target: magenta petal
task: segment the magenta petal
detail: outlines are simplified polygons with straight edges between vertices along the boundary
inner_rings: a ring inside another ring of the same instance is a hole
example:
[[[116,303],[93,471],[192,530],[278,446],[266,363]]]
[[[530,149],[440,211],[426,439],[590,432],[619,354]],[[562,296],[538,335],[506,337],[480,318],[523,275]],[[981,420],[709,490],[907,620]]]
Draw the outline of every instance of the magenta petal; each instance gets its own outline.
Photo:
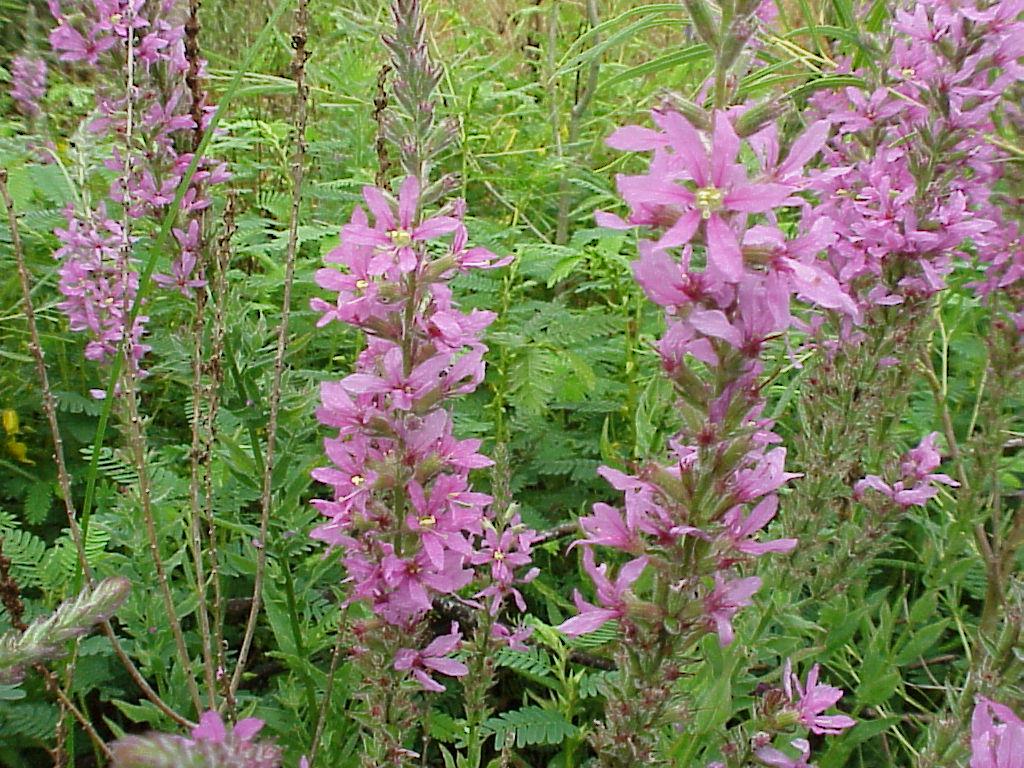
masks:
[[[794,285],[801,296],[825,308],[841,310],[854,317],[858,317],[859,313],[856,305],[853,301],[843,290],[837,280],[818,266],[804,263],[791,259],[785,258],[784,262],[791,271]]]
[[[636,225],[631,224],[614,213],[599,210],[595,212],[595,221],[598,226],[611,229],[623,230],[634,229]]]
[[[688,320],[693,327],[705,335],[722,339],[734,347],[739,348],[743,341],[741,333],[729,321],[721,310],[697,310],[690,313]]]
[[[193,739],[218,743],[223,742],[227,734],[224,724],[218,712],[211,710],[202,714],[200,718],[199,723],[191,732]]]
[[[735,161],[739,151],[740,141],[725,113],[719,110],[715,115],[711,157],[711,184],[718,188],[727,187],[728,171]]]
[[[236,738],[242,741],[249,741],[264,727],[264,721],[257,718],[244,718],[236,723],[233,733]]]
[[[391,208],[386,198],[380,189],[373,186],[365,186],[363,189],[363,195],[368,207],[375,217],[378,224],[387,229],[395,229],[395,224]]]
[[[420,185],[418,180],[414,175],[410,175],[405,178],[400,189],[399,196],[399,223],[402,229],[410,229],[415,216],[419,201]]]
[[[701,220],[699,212],[695,209],[683,214],[663,235],[657,243],[657,249],[666,249],[680,246],[689,242],[698,228]]]
[[[446,690],[445,686],[431,678],[426,672],[420,669],[414,669],[412,673],[413,675],[424,689],[434,692],[443,692]]]
[[[438,657],[424,659],[423,665],[438,672],[449,676],[456,677],[465,676],[469,671],[468,667],[463,663],[453,659]]]
[[[793,189],[790,185],[763,183],[761,184],[746,184],[738,185],[724,197],[723,204],[728,209],[751,213],[765,212],[782,205],[792,193]]]
[[[721,277],[730,282],[739,282],[744,270],[742,254],[737,238],[729,226],[718,215],[712,215],[706,224],[708,263]]]
[[[622,566],[619,571],[616,581],[616,589],[621,592],[628,588],[640,578],[649,560],[645,557],[639,557]]]
[[[798,172],[815,155],[820,151],[828,137],[831,127],[829,121],[822,120],[814,123],[799,137],[795,140],[785,160],[779,167],[779,172],[782,176]]]
[[[417,659],[418,654],[414,651],[410,649],[399,649],[396,653],[393,667],[397,670],[407,670],[411,668]]]
[[[824,716],[816,716],[809,727],[813,733],[821,735],[839,735],[846,729],[856,725],[856,721],[850,717],[842,715]]]
[[[556,628],[568,636],[577,636],[593,632],[599,629],[608,621],[618,618],[618,612],[596,608],[569,619]]]
[[[427,220],[414,230],[413,235],[415,240],[426,240],[435,238],[456,231],[462,224],[457,218],[445,216],[436,216]]]
[[[370,374],[353,374],[343,379],[341,383],[347,391],[355,394],[374,393],[381,393],[389,391],[390,387],[385,381],[378,377]]]
[[[665,145],[668,141],[661,132],[635,125],[620,127],[606,139],[606,144],[612,148],[625,151],[649,151]]]
[[[682,115],[672,110],[665,112],[653,112],[653,119],[665,132],[673,149],[682,162],[692,178],[699,187],[706,186],[709,181],[707,151],[699,133]]]

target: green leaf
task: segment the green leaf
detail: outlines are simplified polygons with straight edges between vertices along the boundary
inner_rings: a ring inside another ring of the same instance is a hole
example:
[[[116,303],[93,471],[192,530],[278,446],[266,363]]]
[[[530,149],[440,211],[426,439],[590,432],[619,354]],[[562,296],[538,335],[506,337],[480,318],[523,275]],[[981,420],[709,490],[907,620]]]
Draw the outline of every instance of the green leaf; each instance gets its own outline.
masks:
[[[863,706],[877,706],[887,701],[892,695],[901,682],[901,676],[887,657],[880,653],[871,653],[865,661],[860,670],[860,677],[861,681],[856,692],[857,702]]]
[[[897,653],[894,661],[897,666],[902,666],[918,659],[936,644],[950,623],[950,619],[943,619],[911,634],[909,640]]]
[[[711,50],[705,43],[697,43],[667,54],[664,54],[642,64],[630,67],[614,75],[601,83],[601,87],[610,87],[626,81],[680,66],[704,60],[711,61]]]
[[[495,745],[503,745],[508,734],[514,734],[516,746],[520,748],[530,745],[557,745],[567,738],[574,738],[578,736],[578,728],[569,722],[558,712],[535,706],[530,706],[517,710],[503,713],[486,721],[483,728],[495,736]]]

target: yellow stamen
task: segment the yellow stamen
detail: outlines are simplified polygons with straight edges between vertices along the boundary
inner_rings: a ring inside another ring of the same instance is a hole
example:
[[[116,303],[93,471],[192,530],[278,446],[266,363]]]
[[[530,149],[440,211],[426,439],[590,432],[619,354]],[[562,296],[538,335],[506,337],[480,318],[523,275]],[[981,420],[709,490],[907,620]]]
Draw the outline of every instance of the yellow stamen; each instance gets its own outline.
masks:
[[[720,189],[710,186],[696,189],[696,205],[700,209],[702,219],[708,220],[714,212],[720,209],[722,205],[724,197],[723,193]]]
[[[393,230],[388,232],[388,236],[393,244],[397,247],[408,247],[412,242],[412,237],[411,233],[405,230]]]
[[[436,525],[437,519],[433,516],[426,516],[419,519],[419,525],[422,527],[431,527]]]
[[[365,478],[360,475],[353,475],[351,479],[351,484],[357,487],[361,486],[365,482]]]
[[[355,286],[358,290],[363,290],[368,287],[369,283],[365,279],[360,279],[356,281]]]
[[[505,558],[505,553],[500,550],[496,550],[493,554],[493,559],[500,562]]]

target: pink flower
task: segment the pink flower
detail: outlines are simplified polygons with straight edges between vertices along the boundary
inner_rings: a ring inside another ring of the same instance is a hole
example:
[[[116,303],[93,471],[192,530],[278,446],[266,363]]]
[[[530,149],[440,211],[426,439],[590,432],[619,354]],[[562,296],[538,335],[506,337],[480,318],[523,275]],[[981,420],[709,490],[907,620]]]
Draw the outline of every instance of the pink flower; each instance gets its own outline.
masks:
[[[369,266],[370,274],[384,274],[390,266],[396,265],[403,274],[416,269],[420,262],[413,244],[431,240],[456,231],[462,226],[458,218],[447,216],[434,216],[414,226],[413,221],[418,212],[420,189],[418,180],[412,175],[405,177],[399,193],[396,218],[390,202],[380,189],[371,186],[363,187],[364,198],[376,220],[373,228],[355,221],[343,228],[343,238],[354,245],[369,246],[377,252]]]
[[[654,113],[654,119],[664,131],[664,146],[672,152],[659,163],[657,155],[650,174],[642,176],[618,176],[617,183],[620,192],[637,214],[633,220],[637,223],[667,222],[669,226],[657,243],[657,249],[678,247],[691,241],[703,222],[709,267],[716,275],[730,282],[737,282],[745,270],[738,237],[724,214],[731,212],[742,214],[766,212],[786,203],[794,188],[788,185],[750,182],[743,167],[736,161],[741,143],[724,112],[716,112],[710,149],[697,131],[680,113]],[[617,148],[645,150],[653,148],[650,134],[635,131],[629,134],[613,136]],[[629,226],[602,215],[598,222],[606,226]],[[689,181],[692,185],[685,186],[679,181]]]
[[[773,768],[813,768],[808,761],[810,754],[810,743],[804,739],[794,739],[791,743],[801,754],[795,758],[790,757],[783,752],[770,746],[761,747],[755,751],[755,757],[764,765]]]
[[[580,518],[579,522],[587,538],[575,541],[570,548],[580,545],[603,545],[634,553],[642,551],[642,543],[637,535],[636,531],[632,529],[619,510],[607,504],[598,502],[593,505],[593,515]]]
[[[740,506],[734,507],[725,514],[722,521],[725,528],[719,538],[729,546],[745,554],[759,556],[768,552],[784,553],[792,550],[798,543],[796,539],[790,538],[764,542],[753,541],[753,537],[767,525],[775,515],[778,507],[778,497],[773,494],[766,497],[744,518]]]
[[[1008,707],[980,696],[972,714],[971,731],[971,754],[970,768],[1024,768],[1024,722]]]
[[[820,666],[815,664],[808,674],[806,685],[801,685],[799,678],[792,670],[791,662],[787,659],[783,672],[783,681],[785,696],[795,705],[800,722],[816,734],[837,735],[856,724],[855,720],[845,715],[821,715],[825,710],[835,705],[844,695],[843,689],[818,683]]]
[[[499,622],[492,623],[491,634],[491,638],[504,642],[511,650],[518,651],[528,651],[528,646],[523,642],[532,635],[533,631],[532,627],[524,625],[511,629],[505,625]]]
[[[596,566],[592,549],[586,548],[583,555],[585,571],[594,583],[599,607],[584,600],[577,590],[573,596],[579,614],[559,625],[558,629],[569,636],[577,636],[595,631],[608,621],[624,618],[628,610],[627,599],[630,589],[640,576],[648,563],[647,557],[636,558],[621,567],[614,582],[606,576],[607,564]]]
[[[905,454],[900,465],[902,479],[891,484],[876,475],[869,475],[858,481],[854,486],[854,498],[862,498],[866,489],[870,488],[889,497],[901,507],[922,506],[939,493],[936,483],[959,488],[959,483],[945,474],[931,472],[941,464],[941,456],[934,445],[939,433],[931,433],[923,439],[919,445]]]
[[[221,716],[217,711],[211,710],[202,714],[198,724],[191,732],[192,740],[221,744],[233,741],[250,742],[264,726],[264,721],[254,718],[245,718],[237,722],[229,735]]]
[[[752,605],[752,597],[760,588],[762,581],[757,577],[749,577],[726,582],[720,573],[715,573],[714,577],[715,587],[704,599],[704,611],[710,623],[714,626],[718,636],[720,645],[724,647],[732,643],[735,636],[731,621],[740,608]]]
[[[403,648],[397,651],[394,662],[394,669],[401,671],[410,671],[425,690],[439,692],[446,690],[444,686],[429,675],[433,672],[455,677],[460,677],[468,674],[469,670],[465,664],[447,657],[461,646],[462,637],[457,623],[453,622],[450,633],[436,638],[421,651]]]

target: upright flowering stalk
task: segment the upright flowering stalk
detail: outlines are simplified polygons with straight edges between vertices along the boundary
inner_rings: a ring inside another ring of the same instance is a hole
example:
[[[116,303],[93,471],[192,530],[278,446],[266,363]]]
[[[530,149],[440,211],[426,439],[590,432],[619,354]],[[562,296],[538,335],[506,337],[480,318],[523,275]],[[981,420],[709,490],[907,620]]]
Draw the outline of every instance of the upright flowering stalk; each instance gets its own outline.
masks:
[[[463,630],[456,622],[438,637],[426,619],[438,600],[467,591],[473,581],[487,631],[503,643],[521,637],[495,620],[508,600],[522,604],[515,571],[529,563],[534,534],[508,515],[494,516],[491,496],[472,490],[469,472],[493,464],[479,452],[481,440],[455,438],[450,408],[452,398],[474,391],[484,377],[482,333],[495,317],[492,312],[458,310],[448,283],[457,273],[505,264],[486,249],[470,247],[463,221],[464,203],[458,199],[428,214],[424,194],[436,197],[442,188],[425,179],[433,158],[452,136],[433,122],[433,92],[439,74],[427,58],[419,3],[401,0],[393,6],[396,34],[385,41],[393,53],[396,99],[407,113],[388,121],[408,172],[396,197],[383,188],[367,187],[362,191],[369,214],[358,208],[341,231],[341,244],[325,256],[329,266],[316,274],[318,285],[337,294],[332,302],[316,298],[311,306],[322,313],[321,325],[336,320],[362,329],[367,341],[351,376],[322,385],[319,421],[338,432],[324,441],[330,465],[314,471],[313,477],[333,489],[332,497],[313,501],[326,519],[311,535],[339,551],[347,576],[347,604],[361,604],[373,615],[350,626],[353,658],[364,676],[359,693],[366,707],[359,715],[366,728],[365,765],[407,765],[414,757],[418,691],[438,692],[470,670],[457,656],[462,646]]]
[[[836,277],[850,290],[864,308],[894,306],[927,297],[942,289],[955,260],[965,258],[964,244],[974,243],[985,261],[1005,263],[1005,254],[989,244],[1004,241],[992,186],[1001,174],[1001,150],[990,140],[1001,95],[1023,79],[1024,29],[1018,2],[966,3],[942,2],[911,2],[897,9],[888,40],[878,41],[891,51],[884,67],[855,72],[865,80],[865,87],[821,92],[813,100],[815,111],[838,129],[825,149],[826,168],[815,174],[811,185],[820,201],[805,212],[801,227],[826,226],[838,235],[827,254]]]
[[[12,62],[11,71],[11,79],[12,85],[10,94],[21,114],[30,119],[38,117],[42,113],[39,104],[46,91],[47,66],[45,61],[39,58],[22,55],[17,55]]]
[[[814,321],[812,337],[822,353],[812,359],[801,391],[802,429],[793,444],[795,460],[808,477],[795,486],[786,533],[799,537],[824,527],[830,533],[800,550],[794,568],[811,572],[824,559],[836,564],[865,542],[864,529],[882,530],[856,506],[851,520],[820,514],[825,499],[848,490],[852,480],[888,457],[889,425],[902,414],[918,372],[927,376],[940,413],[947,397],[928,350],[933,317],[952,269],[976,259],[991,267],[980,289],[1000,308],[1020,273],[1016,229],[1000,209],[1006,154],[996,133],[1021,78],[1020,55],[1024,34],[1018,2],[940,2],[897,3],[893,20],[867,39],[875,54],[855,69],[855,59],[840,62],[840,71],[859,77],[864,85],[815,94],[809,113],[831,123],[833,131],[822,153],[822,166],[810,174],[811,197],[802,212],[797,231],[804,237],[826,232],[831,238],[825,247],[827,269],[856,303],[863,322],[835,316]],[[757,150],[768,165],[778,165],[776,136],[770,128],[753,137]],[[829,591],[860,574],[851,567],[830,583],[819,570],[813,580]],[[999,328],[1013,328],[1012,311],[985,337],[992,343],[1003,337]],[[952,456],[958,456],[955,434],[944,434]],[[965,511],[985,503],[963,501]],[[878,507],[878,497],[866,496],[870,507]],[[991,394],[993,377],[988,377],[984,394]]]
[[[710,114],[695,105],[685,105],[685,114],[668,108],[653,111],[654,128],[631,126],[617,130],[607,142],[616,149],[654,152],[646,174],[617,177],[617,187],[631,210],[626,218],[599,211],[598,223],[619,229],[638,227],[651,236],[641,240],[633,271],[646,296],[665,309],[666,331],[657,344],[664,373],[673,383],[683,427],[668,443],[668,461],[647,461],[630,473],[604,466],[599,473],[626,496],[622,508],[597,503],[591,515],[581,519],[584,568],[595,584],[596,603],[575,595],[579,613],[560,627],[571,636],[593,631],[609,620],[617,622],[621,635],[617,653],[619,675],[607,693],[605,721],[597,725],[590,739],[602,766],[667,765],[658,745],[666,729],[688,727],[687,709],[675,697],[675,685],[705,636],[714,635],[723,647],[735,641],[735,616],[752,603],[762,581],[753,573],[758,557],[793,550],[796,539],[763,539],[763,531],[778,512],[778,489],[795,475],[785,471],[786,451],[764,414],[762,349],[794,323],[789,309],[794,296],[856,319],[859,310],[817,256],[833,235],[819,229],[794,240],[778,226],[777,210],[801,204],[806,182],[801,169],[822,147],[829,133],[827,122],[816,123],[752,177],[739,159],[743,136],[761,129],[772,113],[763,107],[725,109],[732,97],[740,53],[756,27],[757,3],[735,3],[715,14],[703,0],[686,3],[696,29],[715,55]],[[780,733],[802,721],[798,709],[780,721],[767,706],[762,720]],[[627,559],[620,567],[597,562],[597,548],[617,550]],[[730,766],[748,765],[754,755],[726,747],[721,751]]]
[[[317,272],[317,283],[338,293],[333,303],[315,299],[312,306],[323,313],[322,324],[336,319],[364,330],[368,341],[351,376],[322,385],[319,420],[338,432],[324,442],[330,466],[314,471],[314,478],[333,488],[333,497],[313,502],[327,519],[311,535],[342,551],[342,562],[348,575],[349,602],[362,602],[375,617],[352,628],[358,642],[353,650],[364,672],[369,721],[393,727],[385,736],[374,725],[375,738],[368,740],[367,757],[377,765],[402,764],[410,756],[402,737],[411,730],[415,713],[408,699],[409,689],[444,690],[443,676],[464,676],[466,665],[449,658],[461,645],[459,626],[418,650],[430,630],[425,620],[437,597],[457,594],[474,580],[474,565],[486,571],[491,585],[484,594],[496,615],[505,597],[516,597],[514,570],[528,563],[533,534],[513,522],[501,532],[489,518],[491,497],[470,488],[469,471],[492,463],[479,452],[480,441],[455,439],[448,404],[453,397],[473,391],[483,379],[485,346],[479,337],[495,315],[477,309],[465,314],[454,305],[447,281],[461,270],[492,267],[501,263],[483,249],[467,247],[459,200],[432,217],[422,214],[419,180],[407,176],[396,199],[374,186],[363,189],[373,222],[359,208],[341,232],[341,245],[325,257],[332,266]]]
[[[815,124],[790,147],[785,175],[763,172],[752,179],[738,159],[741,143],[729,113],[717,110],[707,121],[713,129],[701,131],[678,111],[654,111],[655,130],[633,126],[618,130],[608,141],[614,148],[655,152],[647,174],[618,177],[618,188],[631,209],[627,219],[599,212],[598,221],[613,227],[641,226],[655,236],[641,241],[633,273],[649,298],[664,308],[668,330],[657,344],[664,372],[674,384],[684,427],[669,443],[668,462],[649,461],[630,474],[605,466],[599,473],[625,495],[624,509],[597,503],[591,516],[581,518],[584,567],[596,586],[596,604],[576,595],[579,613],[561,626],[571,636],[593,631],[607,621],[617,621],[623,638],[617,656],[621,675],[609,696],[605,720],[591,738],[603,765],[661,764],[656,749],[659,730],[666,725],[686,726],[685,714],[673,699],[673,683],[685,672],[684,660],[710,632],[724,647],[735,640],[734,616],[751,603],[762,581],[751,573],[757,557],[791,551],[794,539],[764,540],[761,535],[778,510],[777,490],[794,476],[784,470],[786,452],[763,414],[761,350],[791,325],[790,305],[793,295],[855,316],[856,307],[817,260],[818,240],[788,240],[775,223],[775,209],[796,204],[804,182],[800,168],[823,144],[826,131]],[[597,547],[620,550],[628,559],[613,575],[610,564],[596,564]]]
[[[108,362],[122,342],[128,352],[128,373],[142,374],[140,362],[149,348],[141,342],[147,317],[139,315],[128,329],[128,313],[138,293],[138,276],[132,252],[135,232],[153,228],[170,208],[192,158],[190,134],[197,129],[190,105],[192,97],[184,79],[189,70],[184,47],[184,25],[174,20],[183,17],[180,0],[71,0],[54,0],[49,4],[57,23],[49,40],[60,61],[119,73],[126,79],[97,83],[96,113],[87,130],[113,142],[106,167],[115,173],[107,200],[81,210],[67,210],[68,226],[55,230],[61,245],[55,255],[61,263],[58,286],[65,299],[59,305],[69,319],[72,330],[88,333],[87,358],[100,362]],[[170,275],[155,275],[157,283],[187,294],[205,284],[196,271],[200,241],[198,220],[174,231],[177,248]],[[204,159],[181,200],[180,212],[193,217],[211,204],[202,187],[227,180],[226,166]]]

